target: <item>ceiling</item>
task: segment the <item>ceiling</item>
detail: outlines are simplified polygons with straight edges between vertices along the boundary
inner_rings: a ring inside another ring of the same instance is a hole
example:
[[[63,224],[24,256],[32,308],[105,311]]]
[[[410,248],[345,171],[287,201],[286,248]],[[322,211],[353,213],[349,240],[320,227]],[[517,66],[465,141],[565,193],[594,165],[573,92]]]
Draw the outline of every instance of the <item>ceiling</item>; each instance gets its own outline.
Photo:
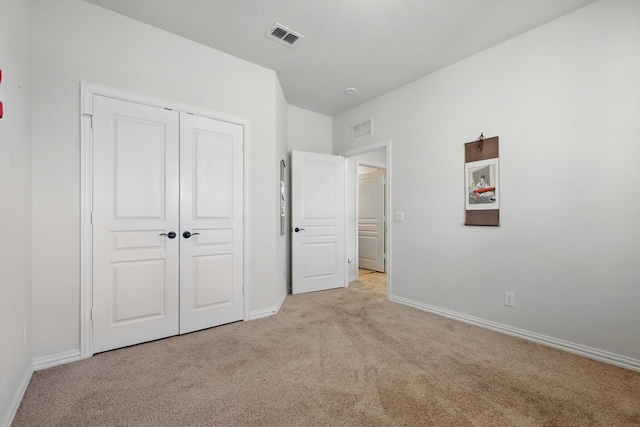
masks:
[[[85,0],[97,5],[276,71],[289,104],[331,116],[339,113],[566,14],[595,0],[187,0]],[[264,36],[276,22],[304,35],[293,47],[285,46]],[[357,88],[356,94],[348,95],[343,91],[349,87]]]

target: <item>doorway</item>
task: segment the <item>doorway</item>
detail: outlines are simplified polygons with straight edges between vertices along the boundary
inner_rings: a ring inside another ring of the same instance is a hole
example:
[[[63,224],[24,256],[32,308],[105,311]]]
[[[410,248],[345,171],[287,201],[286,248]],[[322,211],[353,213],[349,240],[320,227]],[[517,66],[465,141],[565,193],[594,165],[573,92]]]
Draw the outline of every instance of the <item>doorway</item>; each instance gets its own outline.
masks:
[[[94,353],[215,326],[244,319],[246,311],[245,281],[247,265],[245,254],[247,237],[244,231],[247,205],[245,140],[246,124],[180,106],[83,83],[83,125],[82,234],[81,271],[83,282],[81,334],[82,358],[89,357]]]
[[[359,270],[364,270],[375,272],[385,273],[386,255],[386,221],[385,202],[386,170],[382,168],[367,166],[358,161],[357,213],[358,235],[358,264]],[[359,275],[363,274],[359,271]]]
[[[391,163],[392,141],[388,140],[343,153],[348,162],[347,199],[347,242],[349,266],[349,278],[351,282],[358,281],[358,286],[370,289],[377,293],[383,292],[389,300],[392,294],[392,222],[388,221],[388,214],[391,210],[392,202],[391,184],[392,176]],[[382,205],[374,204],[375,208],[371,206],[365,207],[364,217],[368,217],[365,221],[360,212],[360,200],[359,195],[362,191],[377,194],[370,200],[382,201]],[[361,186],[359,170],[360,166],[365,174],[377,173],[365,177],[369,178],[365,184]],[[374,227],[372,223],[375,216],[375,239],[373,235]],[[360,246],[365,246],[361,255]],[[366,261],[375,261],[373,265]],[[371,212],[375,209],[376,213]]]

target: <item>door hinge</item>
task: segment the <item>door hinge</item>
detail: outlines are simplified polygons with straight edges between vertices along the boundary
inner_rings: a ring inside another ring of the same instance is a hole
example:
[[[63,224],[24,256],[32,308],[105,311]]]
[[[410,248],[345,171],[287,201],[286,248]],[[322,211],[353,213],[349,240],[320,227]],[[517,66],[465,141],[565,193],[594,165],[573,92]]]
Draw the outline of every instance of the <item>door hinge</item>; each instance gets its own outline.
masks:
[[[93,321],[93,308],[90,308],[90,320]]]
[[[91,212],[90,215],[90,222],[92,226],[94,224],[93,219],[93,212]]]
[[[90,121],[90,127],[93,131],[94,128],[93,123],[93,115],[89,115]]]

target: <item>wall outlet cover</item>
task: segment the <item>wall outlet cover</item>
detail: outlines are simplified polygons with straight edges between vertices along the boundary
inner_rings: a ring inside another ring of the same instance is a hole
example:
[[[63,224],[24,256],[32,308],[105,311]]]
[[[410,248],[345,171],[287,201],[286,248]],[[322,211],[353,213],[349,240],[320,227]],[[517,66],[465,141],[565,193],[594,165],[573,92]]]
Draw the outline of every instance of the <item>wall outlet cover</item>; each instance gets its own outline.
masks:
[[[511,292],[505,292],[504,295],[504,305],[506,306],[515,307],[515,293]]]

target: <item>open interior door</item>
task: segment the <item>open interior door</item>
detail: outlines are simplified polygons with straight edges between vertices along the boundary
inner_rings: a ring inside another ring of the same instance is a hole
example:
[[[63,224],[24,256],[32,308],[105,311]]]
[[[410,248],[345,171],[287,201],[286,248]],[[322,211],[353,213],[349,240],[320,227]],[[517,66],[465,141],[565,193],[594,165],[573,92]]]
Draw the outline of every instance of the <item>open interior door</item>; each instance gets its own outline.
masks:
[[[296,151],[292,151],[292,293],[297,294],[346,286],[345,233],[345,158],[338,156]]]

